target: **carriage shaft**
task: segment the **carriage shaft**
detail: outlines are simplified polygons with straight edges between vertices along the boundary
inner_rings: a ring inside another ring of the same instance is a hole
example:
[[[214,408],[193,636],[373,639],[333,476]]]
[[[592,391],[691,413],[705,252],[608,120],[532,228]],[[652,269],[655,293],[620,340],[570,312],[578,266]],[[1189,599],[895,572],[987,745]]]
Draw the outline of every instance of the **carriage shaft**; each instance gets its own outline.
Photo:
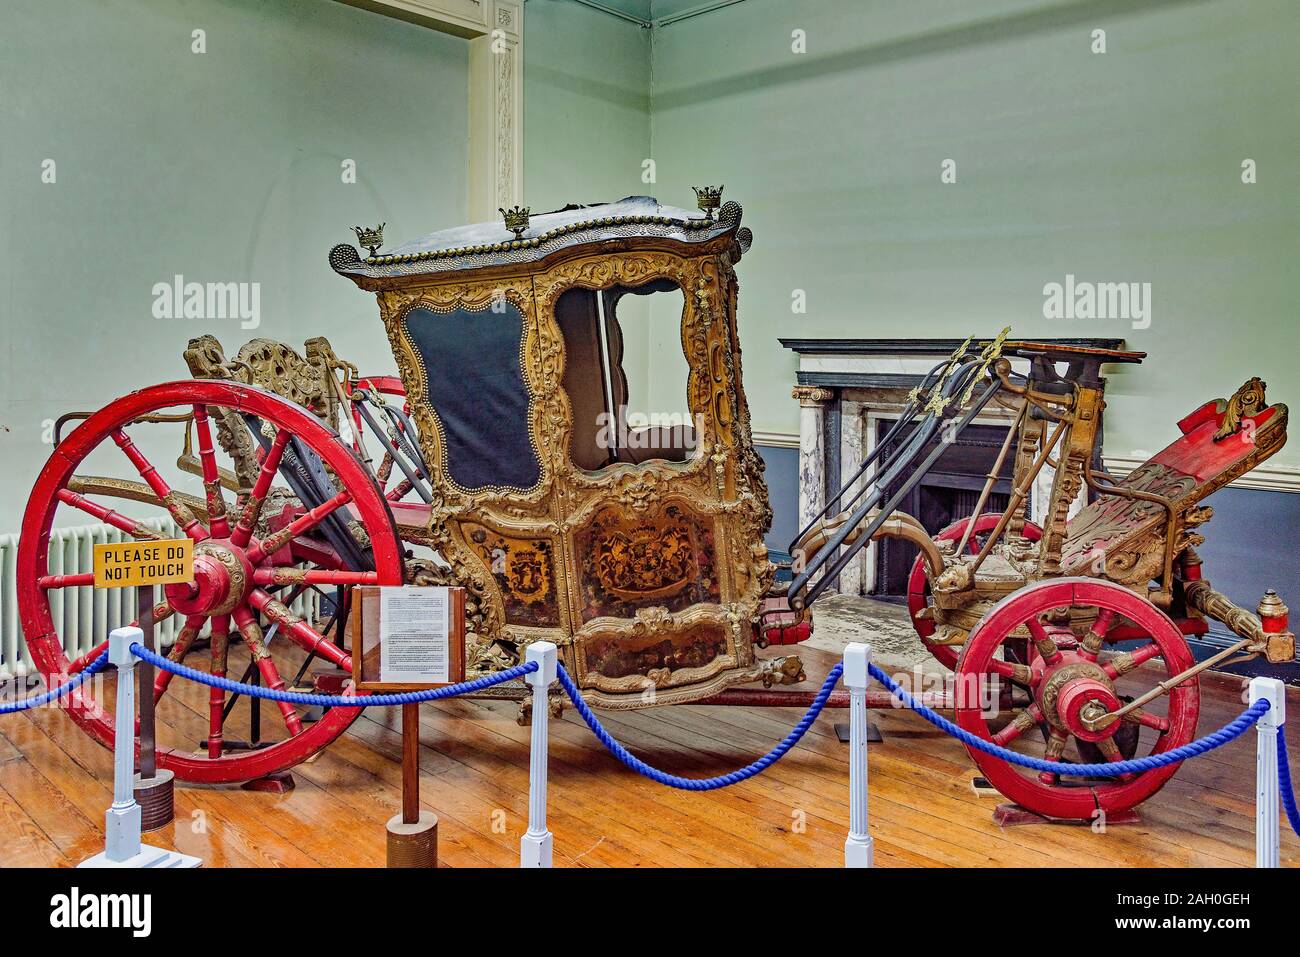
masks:
[[[1285,617],[1278,629],[1269,628],[1261,618],[1234,603],[1223,594],[1213,589],[1208,581],[1194,580],[1185,583],[1184,591],[1187,604],[1225,625],[1248,642],[1247,650],[1253,654],[1264,653],[1270,663],[1289,663],[1295,658],[1294,637],[1285,626]]]

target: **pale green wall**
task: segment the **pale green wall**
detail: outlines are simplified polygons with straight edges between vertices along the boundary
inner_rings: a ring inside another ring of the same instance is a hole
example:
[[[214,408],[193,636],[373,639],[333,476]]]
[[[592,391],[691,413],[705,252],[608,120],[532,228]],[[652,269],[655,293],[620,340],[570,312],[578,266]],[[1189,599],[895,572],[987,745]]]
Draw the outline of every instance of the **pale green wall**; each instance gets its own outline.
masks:
[[[525,8],[524,80],[525,202],[535,211],[554,209],[571,202],[594,203],[654,190],[641,182],[642,162],[650,156],[650,30],[568,0],[529,0]]]
[[[638,194],[653,194],[656,187],[642,182],[643,162],[650,157],[650,30],[569,0],[529,0],[525,9],[524,79],[525,203],[535,212],[560,208],[569,203],[598,203]],[[625,366],[629,382],[629,405],[635,409],[648,410],[653,379],[649,368],[646,315],[648,303],[638,297],[628,297],[619,310],[628,314]]]
[[[658,195],[679,200],[690,184],[726,182],[726,197],[742,202],[756,242],[741,266],[740,319],[754,428],[795,433],[794,356],[776,345],[777,336],[950,336],[992,333],[1007,323],[1022,336],[1120,335],[1152,356],[1136,373],[1111,375],[1107,451],[1119,455],[1158,448],[1175,434],[1175,420],[1206,398],[1229,393],[1251,374],[1267,379],[1272,399],[1300,406],[1300,385],[1293,371],[1300,344],[1295,276],[1300,253],[1300,61],[1300,5],[1289,0],[916,2],[912,0],[749,0],[656,30],[653,48],[653,154],[659,165]],[[1042,318],[1042,286],[1069,273],[1095,281],[1139,280],[1153,283],[1153,325],[1137,332],[1121,321],[1049,321]],[[1239,164],[1247,156],[1258,162],[1259,184],[1242,185]],[[1096,56],[1088,49],[1093,28],[1106,29],[1108,53]],[[791,291],[807,290],[808,314],[791,315]],[[957,160],[958,183],[940,185],[940,163]],[[808,53],[791,53],[791,30],[806,30]],[[1274,460],[1300,465],[1300,443]]]
[[[330,271],[326,256],[333,243],[355,240],[348,227],[387,220],[387,237],[398,240],[465,221],[467,161],[467,41],[327,0],[118,0],[7,0],[0,35],[0,453],[0,533],[16,529],[32,483],[50,449],[41,442],[42,423],[72,409],[92,410],[135,387],[189,375],[180,356],[189,337],[213,331],[231,350],[256,335],[296,342],[321,334],[365,369],[394,369],[373,299]],[[159,320],[152,317],[152,286],[178,272],[196,281],[261,282],[261,327],[245,331],[236,320]],[[165,462],[180,450],[173,440],[150,444],[144,430],[141,439]],[[357,184],[342,184],[340,162],[347,157],[357,162]],[[57,161],[57,184],[41,184],[41,161]],[[191,53],[193,29],[206,30],[207,53]]]
[[[776,336],[938,336],[991,331],[1009,322],[1023,335],[1123,335],[1153,356],[1135,377],[1113,376],[1108,450],[1119,455],[1160,445],[1189,406],[1260,373],[1276,399],[1297,401],[1289,368],[1300,341],[1289,282],[1300,247],[1296,49],[1300,7],[1277,1],[923,3],[837,0],[751,0],[651,31],[565,0],[528,0],[525,17],[525,202],[537,210],[643,192],[689,207],[692,184],[724,181],[757,237],[742,267],[741,323],[755,428],[794,432],[793,357],[776,346]],[[232,347],[255,334],[296,342],[321,333],[367,368],[392,368],[371,300],[328,271],[324,253],[355,224],[386,220],[393,241],[465,219],[466,41],[326,0],[126,0],[90,4],[68,0],[10,0],[0,44],[0,532],[14,529],[40,461],[42,423],[71,408],[91,409],[140,384],[185,375],[180,353],[189,336],[213,330]],[[1085,279],[1153,282],[1153,327],[1043,320],[1041,286],[1072,272]],[[178,272],[200,280],[262,283],[262,327],[151,317],[152,286]],[[678,408],[680,384],[657,359],[679,349],[667,323],[631,373],[636,404],[649,411]],[[1259,185],[1242,186],[1237,170],[1245,156],[1259,161]],[[1087,52],[1092,28],[1108,30],[1108,54]],[[808,315],[790,315],[792,289],[808,290]],[[957,159],[958,184],[939,184],[939,163]],[[340,183],[340,160],[358,161],[359,184]],[[807,30],[809,53],[790,53],[792,29]],[[40,162],[58,161],[58,184],[40,183]],[[207,30],[208,53],[190,53],[192,29]],[[642,183],[642,160],[653,157],[659,182]],[[1300,464],[1300,446],[1277,460]]]

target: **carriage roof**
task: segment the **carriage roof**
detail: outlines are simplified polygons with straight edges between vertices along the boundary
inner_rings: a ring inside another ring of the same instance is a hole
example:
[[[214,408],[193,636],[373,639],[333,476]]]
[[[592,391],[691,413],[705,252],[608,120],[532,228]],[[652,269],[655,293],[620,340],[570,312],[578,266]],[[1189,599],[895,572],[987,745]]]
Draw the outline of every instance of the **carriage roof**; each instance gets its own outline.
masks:
[[[740,228],[742,209],[735,201],[723,204],[714,219],[681,208],[663,205],[651,196],[630,196],[615,202],[589,205],[571,205],[559,210],[531,216],[527,227],[518,238],[499,220],[446,229],[400,245],[389,252],[364,257],[350,244],[341,244],[330,250],[330,265],[365,289],[372,287],[368,281],[434,275],[440,276],[516,264],[526,269],[562,251],[573,251],[614,241],[672,241],[688,247],[702,245],[721,236],[732,235],[736,241],[735,258],[748,249],[752,237],[749,230]]]

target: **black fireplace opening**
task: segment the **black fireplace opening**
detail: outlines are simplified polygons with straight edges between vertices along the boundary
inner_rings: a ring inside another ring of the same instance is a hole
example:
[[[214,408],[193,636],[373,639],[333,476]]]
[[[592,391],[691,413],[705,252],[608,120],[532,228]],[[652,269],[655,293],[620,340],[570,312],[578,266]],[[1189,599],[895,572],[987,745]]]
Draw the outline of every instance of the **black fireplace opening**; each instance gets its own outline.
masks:
[[[949,525],[971,514],[1007,434],[1008,426],[973,424],[962,431],[953,442],[945,444],[937,440],[925,446],[915,461],[922,462],[940,445],[945,446],[934,466],[918,485],[899,502],[898,509],[917,518],[932,536]],[[876,542],[875,573],[871,596],[881,600],[902,603],[906,601],[909,575],[919,550],[913,545],[899,539],[885,538]],[[1015,456],[1008,454],[982,511],[1001,513],[1009,505]],[[894,421],[877,421],[875,441],[881,443]],[[906,476],[886,489],[885,500],[889,500],[903,486]],[[898,443],[897,439],[882,455],[888,456]]]

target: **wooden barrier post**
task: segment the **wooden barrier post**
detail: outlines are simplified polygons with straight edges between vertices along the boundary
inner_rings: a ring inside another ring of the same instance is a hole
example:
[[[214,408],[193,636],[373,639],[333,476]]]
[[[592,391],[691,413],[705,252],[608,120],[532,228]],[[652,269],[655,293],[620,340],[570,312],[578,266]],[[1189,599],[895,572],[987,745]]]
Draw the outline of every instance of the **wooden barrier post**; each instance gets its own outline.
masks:
[[[113,803],[107,811],[105,821],[105,850],[82,862],[78,867],[95,868],[191,868],[201,866],[201,859],[141,843],[142,808],[136,803],[133,785],[135,774],[135,688],[137,659],[130,646],[141,641],[144,633],[137,627],[124,627],[110,632],[109,659],[117,670],[114,758],[114,784]]]
[[[525,660],[538,663],[538,670],[525,675],[525,680],[532,688],[529,803],[528,829],[521,839],[521,853],[520,866],[524,868],[551,868],[553,859],[553,838],[546,821],[549,720],[548,707],[548,692],[557,675],[557,659],[556,644],[539,640],[527,646]]]
[[[1262,699],[1268,699],[1270,706],[1257,723],[1256,808],[1256,868],[1278,868],[1280,864],[1279,780],[1278,771],[1278,734],[1284,733],[1285,711],[1285,686],[1281,680],[1256,676],[1249,684],[1249,703],[1253,704]]]
[[[869,833],[868,820],[868,763],[867,758],[868,724],[866,700],[871,654],[870,646],[862,643],[851,643],[845,648],[843,662],[843,679],[850,692],[850,730],[849,753],[850,775],[850,829],[845,844],[845,868],[868,868],[873,866],[873,839]]]
[[[154,695],[155,669],[149,662],[139,661],[138,666],[139,680],[142,691],[139,703],[139,770],[134,779],[133,787],[136,801],[141,810],[141,827],[144,832],[159,830],[174,820],[174,774],[169,770],[158,770],[156,758],[156,728]],[[136,586],[137,600],[137,621],[143,637],[140,642],[148,651],[156,651],[154,612],[155,587],[151,583]]]
[[[348,626],[350,632],[354,688],[359,691],[376,691],[388,694],[424,691],[461,682],[465,677],[465,589],[460,587],[395,585],[391,586],[358,586],[352,590]],[[402,811],[387,821],[387,866],[394,868],[436,868],[438,859],[438,815],[421,808],[419,794],[419,708],[417,703],[402,704]]]
[[[420,805],[419,764],[419,704],[402,704],[402,811],[387,822],[387,866],[391,868],[418,868],[437,867],[438,853],[438,817],[431,812],[423,810]]]

